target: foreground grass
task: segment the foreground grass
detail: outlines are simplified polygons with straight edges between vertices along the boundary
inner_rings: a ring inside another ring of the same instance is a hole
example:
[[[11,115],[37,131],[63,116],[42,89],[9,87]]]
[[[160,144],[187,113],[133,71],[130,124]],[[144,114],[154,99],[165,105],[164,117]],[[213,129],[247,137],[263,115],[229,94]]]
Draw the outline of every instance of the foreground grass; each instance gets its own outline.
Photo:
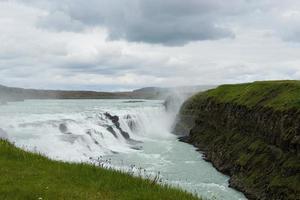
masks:
[[[141,199],[184,200],[193,200],[198,198],[181,190],[155,184],[153,181],[132,177],[130,175],[85,164],[74,164],[50,160],[40,155],[29,153],[17,148],[8,142],[0,139],[0,200],[29,199],[83,199],[87,200],[92,199],[102,200],[113,199],[131,200],[136,199],[143,200]]]
[[[294,108],[300,109],[300,81],[292,80],[284,80],[280,81],[259,81],[251,83],[238,84],[230,85],[222,85],[217,88],[203,93],[195,96],[195,100],[199,98],[213,97],[222,102],[228,102],[235,103],[241,105],[245,105],[249,107],[257,106],[270,107],[276,110],[284,110]]]

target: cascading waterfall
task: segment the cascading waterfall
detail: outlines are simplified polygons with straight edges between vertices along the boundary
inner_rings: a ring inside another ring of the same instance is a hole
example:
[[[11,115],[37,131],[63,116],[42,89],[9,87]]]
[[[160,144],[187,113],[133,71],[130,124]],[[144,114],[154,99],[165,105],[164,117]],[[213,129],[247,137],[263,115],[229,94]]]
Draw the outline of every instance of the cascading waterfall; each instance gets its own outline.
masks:
[[[18,146],[31,151],[37,151],[54,159],[73,161],[87,161],[94,157],[117,153],[128,153],[141,150],[144,139],[173,137],[170,132],[173,116],[166,112],[161,102],[156,101],[154,105],[147,105],[147,102],[135,103],[125,103],[122,101],[117,101],[112,105],[108,107],[106,105],[97,107],[92,103],[88,109],[75,113],[70,110],[58,105],[51,105],[51,101],[44,101],[45,105],[49,107],[54,106],[62,107],[60,112],[56,113],[46,109],[44,111],[38,110],[39,113],[27,113],[32,109],[26,110],[21,109],[21,113],[15,112],[10,112],[9,104],[7,109],[9,116],[2,115],[0,125],[5,132],[10,133],[9,139],[14,142]],[[34,109],[38,109],[42,105],[34,106],[35,101],[29,101],[24,103]],[[121,103],[123,109],[118,109]]]

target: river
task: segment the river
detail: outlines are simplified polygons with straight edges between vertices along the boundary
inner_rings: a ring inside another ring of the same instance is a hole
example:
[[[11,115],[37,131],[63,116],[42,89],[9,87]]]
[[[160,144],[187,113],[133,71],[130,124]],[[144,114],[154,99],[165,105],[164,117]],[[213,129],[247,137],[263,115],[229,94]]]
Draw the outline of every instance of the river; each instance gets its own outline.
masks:
[[[220,173],[209,163],[202,159],[202,155],[192,146],[178,141],[176,136],[171,133],[173,123],[175,117],[174,113],[166,113],[162,101],[158,100],[45,100],[27,100],[23,102],[13,102],[0,106],[0,128],[6,132],[9,140],[19,147],[31,151],[40,153],[52,159],[74,162],[88,162],[104,167],[122,170],[137,176],[155,179],[160,182],[179,187],[208,199],[233,200],[246,199],[242,193],[228,187],[228,177]]]

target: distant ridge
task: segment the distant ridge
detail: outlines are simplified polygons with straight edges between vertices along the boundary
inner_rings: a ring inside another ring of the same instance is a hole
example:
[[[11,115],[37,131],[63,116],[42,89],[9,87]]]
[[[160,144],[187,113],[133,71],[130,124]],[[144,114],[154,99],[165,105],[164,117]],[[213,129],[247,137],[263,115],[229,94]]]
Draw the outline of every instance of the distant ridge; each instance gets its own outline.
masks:
[[[138,89],[132,91],[134,92],[161,92],[165,91],[165,92],[169,91],[169,88],[154,87],[143,87],[145,88],[142,88]]]
[[[14,87],[8,87],[0,84],[0,100],[2,103],[8,101],[22,101],[28,99],[163,99],[171,93],[175,91],[185,92],[189,92],[193,93],[204,89],[202,88],[213,88],[213,86],[209,87],[205,86],[185,86],[183,90],[182,87],[167,88],[157,87],[147,87],[131,91],[121,92],[109,92],[87,91],[83,91],[53,90],[46,90],[30,89],[26,89]]]

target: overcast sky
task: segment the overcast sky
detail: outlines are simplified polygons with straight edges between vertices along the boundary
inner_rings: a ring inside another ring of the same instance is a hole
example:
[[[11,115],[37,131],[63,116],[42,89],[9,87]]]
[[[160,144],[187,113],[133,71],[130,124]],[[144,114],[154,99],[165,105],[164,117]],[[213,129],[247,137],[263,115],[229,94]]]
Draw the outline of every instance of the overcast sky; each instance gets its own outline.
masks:
[[[168,86],[214,84],[244,82],[272,79],[300,79],[300,0],[157,0],[0,0],[0,84],[30,88],[105,90],[110,91],[133,89],[146,86]]]

